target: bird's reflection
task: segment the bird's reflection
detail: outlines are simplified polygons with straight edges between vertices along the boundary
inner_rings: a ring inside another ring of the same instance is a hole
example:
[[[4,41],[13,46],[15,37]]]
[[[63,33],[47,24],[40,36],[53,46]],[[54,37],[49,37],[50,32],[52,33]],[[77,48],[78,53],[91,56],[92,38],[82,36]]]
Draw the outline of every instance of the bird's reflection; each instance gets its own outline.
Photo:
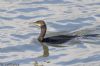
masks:
[[[80,44],[82,42],[80,41],[76,38],[74,39],[70,39],[67,43],[63,45],[64,44],[53,44],[41,42],[39,42],[42,47],[43,51],[43,53],[42,57],[48,57],[49,55],[49,46],[56,47],[60,47],[58,48],[64,47],[68,47],[73,45]]]
[[[43,57],[45,57],[49,56],[49,50],[48,46],[44,44],[41,42],[40,42],[42,46],[43,50]]]
[[[100,36],[100,34],[84,34],[84,35],[82,35],[80,34],[82,32],[83,33],[81,30],[80,32],[76,32],[76,34],[74,33],[74,35],[68,35],[68,34],[66,35],[61,34],[61,35],[57,35],[57,32],[55,36],[50,36],[50,37],[47,37],[45,36],[46,35],[46,31],[47,31],[47,26],[46,26],[46,23],[43,20],[39,20],[39,21],[34,22],[34,24],[35,24],[40,27],[41,30],[41,32],[38,38],[38,40],[41,44],[43,48],[43,55],[45,57],[49,56],[49,50],[48,47],[50,44],[51,46],[55,46],[55,47],[65,47],[65,46],[61,46],[62,44],[64,45],[64,44],[66,44],[66,43],[69,44],[68,42],[70,41],[73,42],[73,41],[70,40],[76,39],[75,38],[80,38],[80,37],[97,37]],[[71,43],[74,44],[78,42]],[[79,33],[78,35],[77,33]],[[85,31],[84,31],[85,32]],[[80,34],[80,35],[79,35]],[[80,42],[80,41],[79,41]],[[70,44],[71,45],[71,44]]]

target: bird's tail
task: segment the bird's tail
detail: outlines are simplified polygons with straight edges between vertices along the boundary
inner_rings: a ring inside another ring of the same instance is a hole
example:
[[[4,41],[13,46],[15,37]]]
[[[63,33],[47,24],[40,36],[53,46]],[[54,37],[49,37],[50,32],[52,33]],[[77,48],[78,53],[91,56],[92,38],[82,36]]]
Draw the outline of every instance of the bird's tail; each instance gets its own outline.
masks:
[[[100,34],[88,34],[86,35],[81,35],[84,37],[100,37]]]

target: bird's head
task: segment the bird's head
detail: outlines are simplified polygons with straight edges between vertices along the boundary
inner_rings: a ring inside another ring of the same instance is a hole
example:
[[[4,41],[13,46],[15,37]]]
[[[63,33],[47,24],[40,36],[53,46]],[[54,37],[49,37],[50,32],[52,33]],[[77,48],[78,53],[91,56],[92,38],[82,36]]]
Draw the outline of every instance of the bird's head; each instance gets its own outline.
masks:
[[[39,20],[35,22],[34,23],[34,24],[40,27],[45,25],[45,22],[43,20]]]

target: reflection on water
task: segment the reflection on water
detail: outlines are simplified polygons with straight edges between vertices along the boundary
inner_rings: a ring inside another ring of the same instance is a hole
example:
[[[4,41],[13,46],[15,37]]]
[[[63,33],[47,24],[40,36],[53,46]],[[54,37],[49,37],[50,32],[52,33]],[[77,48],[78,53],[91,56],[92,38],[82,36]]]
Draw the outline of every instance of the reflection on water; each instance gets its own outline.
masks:
[[[43,57],[45,57],[49,56],[49,49],[47,45],[45,45],[41,42],[40,41],[42,48],[43,46]]]
[[[44,57],[50,56],[49,55],[49,51],[48,46],[43,45],[43,51],[44,49],[43,56]]]
[[[66,35],[64,36],[64,35],[62,37],[59,37],[57,36],[57,37],[54,36],[53,37],[48,37],[48,38],[53,39],[54,41],[51,41],[51,43],[50,42],[40,42],[41,45],[43,49],[43,57],[46,57],[49,56],[49,49],[48,49],[48,46],[52,46],[52,47],[59,47],[60,48],[60,47],[68,47],[68,46],[73,46],[73,45],[80,44],[80,46],[77,47],[85,47],[81,45],[81,43],[85,42],[84,43],[91,43],[92,45],[93,43],[98,44],[100,42],[99,39],[97,40],[97,38],[100,38],[100,34],[89,34],[89,35],[80,35],[80,36],[76,36],[73,38],[73,36],[68,36]],[[62,40],[58,40],[63,38],[63,40],[66,40],[67,42],[66,42],[62,44],[62,43],[59,43],[62,42]],[[80,39],[82,39],[82,38],[88,41],[85,41],[83,40],[83,41],[80,41]],[[64,39],[65,36],[67,36],[66,38],[68,39]],[[58,39],[57,41],[56,40],[54,40],[55,38]],[[49,39],[44,39],[48,41]],[[93,41],[94,40],[96,39],[96,42]],[[97,42],[98,40],[99,42]],[[69,38],[72,37],[72,38]],[[71,39],[69,40],[69,39]],[[92,40],[90,41],[90,40]],[[61,41],[59,42],[59,41]],[[61,35],[60,35],[61,36]],[[58,37],[58,38],[57,37]],[[92,41],[92,42],[91,41]],[[86,47],[85,48],[86,48]]]

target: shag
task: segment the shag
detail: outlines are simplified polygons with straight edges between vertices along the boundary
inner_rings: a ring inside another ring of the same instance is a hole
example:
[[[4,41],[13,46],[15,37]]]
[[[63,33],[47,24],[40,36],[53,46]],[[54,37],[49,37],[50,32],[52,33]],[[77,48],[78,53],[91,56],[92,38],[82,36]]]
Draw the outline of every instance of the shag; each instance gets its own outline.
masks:
[[[40,20],[33,23],[41,28],[41,32],[38,38],[39,41],[42,42],[48,43],[51,44],[61,44],[66,42],[76,37],[79,37],[76,35],[60,35],[48,37],[45,38],[45,36],[47,29],[46,23],[42,20]]]
[[[46,23],[42,20],[40,20],[33,23],[41,28],[41,32],[38,38],[39,41],[43,47],[44,52],[43,53],[44,58],[45,57],[49,56],[49,51],[48,46],[47,46],[42,43],[52,44],[53,45],[58,44],[62,44],[74,38],[79,37],[83,37],[81,36],[86,37],[93,37],[100,36],[100,34],[92,34],[79,36],[77,35],[60,35],[48,37],[45,38],[45,36],[47,29]]]

